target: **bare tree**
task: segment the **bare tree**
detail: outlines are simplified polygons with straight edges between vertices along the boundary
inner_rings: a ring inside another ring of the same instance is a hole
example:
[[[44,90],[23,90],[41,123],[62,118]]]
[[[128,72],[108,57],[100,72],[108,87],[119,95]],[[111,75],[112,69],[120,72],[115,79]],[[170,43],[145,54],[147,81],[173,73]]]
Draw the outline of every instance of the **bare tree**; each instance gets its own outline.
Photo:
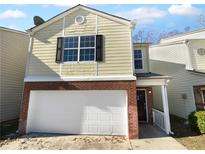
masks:
[[[153,43],[155,39],[154,38],[154,32],[152,31],[147,31],[147,32],[144,30],[140,30],[135,34],[133,40],[134,38],[134,42],[143,43]]]
[[[167,32],[165,31],[166,32],[161,32],[159,35],[158,40],[159,38],[159,41],[164,38],[167,38],[181,33],[179,30],[175,29]]]
[[[177,29],[176,29],[169,31],[155,32],[157,31],[153,30],[146,31],[142,29],[142,30],[137,31],[133,37],[134,42],[141,43],[150,43],[155,44],[159,43],[161,39],[167,38],[178,34],[182,34],[181,33],[190,31],[191,27],[190,26],[186,26],[185,28],[184,26],[184,31],[180,31]]]

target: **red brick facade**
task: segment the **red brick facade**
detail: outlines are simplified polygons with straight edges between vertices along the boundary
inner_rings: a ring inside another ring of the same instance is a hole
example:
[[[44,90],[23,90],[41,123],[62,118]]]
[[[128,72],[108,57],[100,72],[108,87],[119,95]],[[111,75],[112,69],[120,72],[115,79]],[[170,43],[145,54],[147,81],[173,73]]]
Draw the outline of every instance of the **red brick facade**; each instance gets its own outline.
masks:
[[[31,89],[32,90],[127,90],[128,96],[128,112],[129,138],[131,139],[138,138],[138,117],[136,99],[136,81],[74,81],[61,81],[57,82],[26,82],[24,88],[24,92],[21,110],[20,116],[19,127],[19,133],[21,134],[25,134],[26,132],[26,125],[28,109],[29,99]]]

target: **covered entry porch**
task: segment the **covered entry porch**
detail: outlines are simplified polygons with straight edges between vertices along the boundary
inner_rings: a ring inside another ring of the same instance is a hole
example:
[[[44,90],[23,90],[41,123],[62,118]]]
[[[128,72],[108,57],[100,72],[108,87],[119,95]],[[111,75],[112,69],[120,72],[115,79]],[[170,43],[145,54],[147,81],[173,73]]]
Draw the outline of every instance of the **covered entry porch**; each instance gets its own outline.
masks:
[[[136,89],[137,97],[138,115],[139,123],[144,124],[149,124],[157,126],[167,134],[173,133],[171,131],[169,109],[167,91],[167,87],[169,80],[170,82],[171,77],[152,73],[138,73],[140,74],[136,74],[137,78]],[[154,94],[156,89],[160,89],[161,93],[161,97],[160,95],[156,95]],[[157,103],[161,102],[162,109],[160,109],[154,104],[159,104]],[[157,99],[158,100],[160,101],[156,103]]]

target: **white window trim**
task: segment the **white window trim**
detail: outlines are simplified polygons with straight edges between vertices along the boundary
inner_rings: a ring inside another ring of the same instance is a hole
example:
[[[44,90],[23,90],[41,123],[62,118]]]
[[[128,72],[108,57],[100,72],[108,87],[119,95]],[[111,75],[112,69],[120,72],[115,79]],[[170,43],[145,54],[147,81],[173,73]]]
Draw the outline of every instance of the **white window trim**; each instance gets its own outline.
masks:
[[[136,50],[140,50],[141,52],[142,58],[135,58],[134,56],[134,66],[135,70],[144,70],[144,58],[142,57],[144,57],[142,49],[134,49],[134,52]],[[135,68],[135,60],[142,60],[142,68],[140,69]]]
[[[72,49],[70,50],[74,49],[77,49],[78,51],[78,56],[77,61],[63,61],[62,64],[69,64],[67,63],[72,64],[85,63],[89,63],[87,64],[92,63],[90,64],[95,63],[96,59],[96,35],[94,34],[85,34],[83,35],[72,35],[66,36],[68,35],[63,36],[63,38],[70,37],[78,37],[78,47],[76,48],[63,48],[63,60],[64,58],[64,50],[68,49],[66,50]],[[90,48],[94,49],[94,60],[90,61],[80,61],[80,49],[92,49]],[[82,36],[94,36],[95,43],[94,41],[94,47],[80,47],[80,37]]]

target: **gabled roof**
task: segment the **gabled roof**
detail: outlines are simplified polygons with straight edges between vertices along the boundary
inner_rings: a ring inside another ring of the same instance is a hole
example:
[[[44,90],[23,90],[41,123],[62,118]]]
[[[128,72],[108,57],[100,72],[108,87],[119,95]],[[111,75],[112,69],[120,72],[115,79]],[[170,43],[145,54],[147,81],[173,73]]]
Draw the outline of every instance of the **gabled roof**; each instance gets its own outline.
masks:
[[[3,30],[16,33],[25,35],[29,35],[25,32],[21,31],[9,28],[0,26],[0,30]]]
[[[51,18],[44,23],[40,25],[36,26],[33,27],[25,31],[30,32],[32,32],[37,31],[45,27],[62,18],[79,9],[83,9],[91,12],[95,12],[94,13],[102,16],[119,22],[127,25],[130,25],[131,22],[132,21],[121,17],[110,14],[102,11],[91,8],[80,4],[79,4],[75,6]]]

